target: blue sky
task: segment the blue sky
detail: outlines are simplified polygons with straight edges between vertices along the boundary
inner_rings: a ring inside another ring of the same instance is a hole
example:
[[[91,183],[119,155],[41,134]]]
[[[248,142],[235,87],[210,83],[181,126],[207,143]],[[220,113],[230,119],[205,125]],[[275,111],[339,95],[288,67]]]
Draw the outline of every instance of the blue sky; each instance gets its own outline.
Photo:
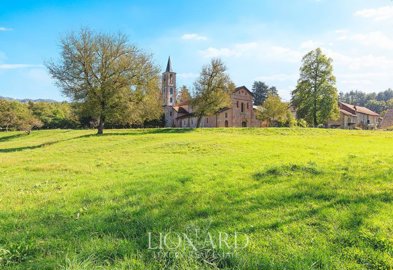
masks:
[[[0,96],[19,98],[49,98],[59,100],[65,99],[48,74],[42,63],[59,56],[59,39],[66,33],[85,27],[98,31],[114,33],[121,32],[129,36],[130,41],[153,55],[154,61],[164,69],[169,54],[172,59],[174,69],[178,74],[178,85],[184,84],[191,87],[202,66],[213,57],[221,57],[226,64],[230,75],[236,84],[251,88],[253,80],[261,80],[278,88],[282,97],[288,100],[297,80],[302,56],[310,50],[319,47],[332,58],[339,90],[344,92],[349,90],[380,91],[393,86],[393,2],[389,0],[225,0],[174,1],[92,0],[0,0]]]

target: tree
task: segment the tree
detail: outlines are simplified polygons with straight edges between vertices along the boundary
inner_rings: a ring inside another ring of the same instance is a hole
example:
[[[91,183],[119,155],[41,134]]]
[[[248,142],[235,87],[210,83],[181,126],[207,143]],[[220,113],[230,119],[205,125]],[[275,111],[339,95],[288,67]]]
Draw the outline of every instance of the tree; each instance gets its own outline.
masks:
[[[333,74],[332,59],[329,58],[322,53],[321,49],[318,48],[305,55],[302,61],[303,63],[300,69],[300,77],[296,88],[292,93],[292,104],[297,110],[298,117],[306,120],[312,126],[316,127],[320,124],[325,124],[330,119],[335,119],[339,116],[338,99],[338,93],[335,85],[336,80]]]
[[[71,105],[67,102],[31,102],[31,100],[28,104],[29,109],[31,110],[33,115],[43,123],[43,128],[75,128],[79,126],[78,120]]]
[[[16,111],[17,102],[15,101],[11,102],[6,100],[0,99],[0,127],[5,129],[7,131],[11,128],[15,128],[17,124],[18,118]]]
[[[190,92],[186,86],[184,84],[180,89],[177,99],[178,104],[179,103],[183,103],[191,100],[191,96]]]
[[[252,88],[252,92],[254,95],[254,105],[260,106],[266,99],[269,95],[278,95],[278,91],[277,91],[276,87],[270,87],[266,84],[263,82],[259,81],[255,81],[253,84]]]
[[[267,121],[270,125],[282,124],[288,121],[289,115],[290,114],[289,109],[289,105],[286,103],[281,101],[280,97],[279,96],[274,94],[270,94],[263,103],[261,107],[259,108],[257,118],[263,121]]]
[[[51,62],[46,65],[50,73],[62,89],[63,93],[74,101],[79,113],[86,117],[90,117],[97,120],[98,126],[98,135],[103,133],[105,122],[115,120],[121,122],[139,121],[141,116],[138,110],[146,100],[145,96],[152,95],[157,99],[159,90],[159,70],[152,62],[151,57],[143,53],[133,45],[129,45],[127,38],[120,34],[116,36],[98,33],[98,34],[83,28],[78,34],[70,34],[61,40],[61,58],[58,64]],[[157,110],[153,109],[146,113]]]
[[[203,67],[200,76],[194,84],[195,92],[195,96],[192,101],[192,105],[194,106],[194,113],[197,118],[197,127],[200,127],[202,117],[214,114],[220,109],[230,105],[230,93],[232,93],[234,89],[234,84],[226,73],[226,67],[220,59],[212,59],[210,65]]]
[[[10,129],[22,130],[27,132],[29,134],[34,127],[39,128],[42,126],[42,122],[38,119],[33,116],[27,105],[17,101],[0,100],[0,127],[4,127],[7,132]]]

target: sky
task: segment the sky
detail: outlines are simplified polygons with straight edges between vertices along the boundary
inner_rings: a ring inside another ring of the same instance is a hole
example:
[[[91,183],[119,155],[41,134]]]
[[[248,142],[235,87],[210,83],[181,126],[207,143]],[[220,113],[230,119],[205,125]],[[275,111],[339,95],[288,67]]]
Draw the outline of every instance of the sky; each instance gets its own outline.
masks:
[[[66,99],[49,75],[45,67],[45,62],[59,59],[60,53],[59,41],[66,34],[87,27],[95,31],[107,33],[125,33],[131,42],[153,56],[153,60],[161,69],[165,68],[168,56],[171,56],[174,71],[178,73],[178,85],[185,85],[191,88],[203,65],[208,64],[211,58],[219,57],[223,60],[232,79],[239,86],[244,85],[250,89],[255,80],[261,80],[271,86],[276,86],[284,100],[289,100],[291,91],[296,87],[302,57],[309,51],[320,47],[326,55],[332,58],[339,91],[359,90],[368,92],[385,90],[393,87],[393,1],[389,0],[208,0],[189,1],[171,0],[166,1],[140,0],[0,0],[0,95],[15,98],[47,98],[61,101]]]

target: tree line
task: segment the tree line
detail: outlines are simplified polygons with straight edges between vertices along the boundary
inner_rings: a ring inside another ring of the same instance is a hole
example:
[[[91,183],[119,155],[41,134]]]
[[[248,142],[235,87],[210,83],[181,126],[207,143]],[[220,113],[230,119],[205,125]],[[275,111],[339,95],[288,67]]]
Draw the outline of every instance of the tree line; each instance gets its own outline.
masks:
[[[161,89],[160,91],[160,68],[154,64],[151,56],[130,43],[125,35],[120,34],[116,35],[97,33],[86,28],[76,33],[67,34],[60,42],[61,53],[59,58],[46,63],[47,69],[70,102],[55,103],[41,102],[30,102],[26,104],[14,101],[0,100],[0,128],[7,130],[14,129],[30,131],[35,128],[75,128],[96,127],[98,134],[103,134],[104,128],[139,127],[164,126]],[[393,106],[393,91],[389,90],[379,93],[366,94],[359,91],[338,94],[335,77],[333,73],[332,59],[323,54],[320,48],[305,54],[302,60],[299,79],[290,102],[282,102],[275,87],[256,80],[253,85],[254,102],[257,107],[257,117],[268,125],[281,126],[310,126],[315,127],[326,124],[328,120],[339,118],[338,100],[362,106],[366,106],[380,113]],[[177,103],[190,102],[194,108],[193,114],[197,117],[197,124],[199,128],[202,117],[214,114],[219,110],[230,105],[230,97],[236,86],[229,77],[225,64],[219,59],[212,59],[210,63],[202,68],[200,75],[194,83],[192,95],[186,86],[181,87],[177,99]],[[296,120],[294,113],[296,109]]]

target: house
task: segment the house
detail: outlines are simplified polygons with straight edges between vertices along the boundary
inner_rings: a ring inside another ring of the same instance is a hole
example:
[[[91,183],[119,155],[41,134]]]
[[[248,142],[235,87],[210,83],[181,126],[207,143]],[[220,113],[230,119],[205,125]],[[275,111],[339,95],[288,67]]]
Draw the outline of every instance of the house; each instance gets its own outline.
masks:
[[[381,130],[382,129],[392,128],[393,126],[393,109],[389,109],[386,113],[385,116],[384,116],[380,126]]]
[[[370,110],[369,108],[349,104],[343,102],[339,102],[339,110],[340,114],[339,119],[335,120],[328,121],[328,126],[334,128],[338,128],[351,129],[357,127],[368,129],[376,129],[378,126],[379,114]]]
[[[231,105],[225,108],[218,110],[215,114],[203,117],[201,120],[200,127],[259,127],[262,125],[261,121],[256,118],[257,110],[253,105],[254,95],[244,86],[236,88],[231,95]],[[176,74],[173,70],[170,58],[169,57],[166,69],[162,76],[162,87],[163,103],[166,127],[195,128],[198,120],[194,113],[194,107],[188,102],[180,104],[176,104],[177,89],[176,88]]]

